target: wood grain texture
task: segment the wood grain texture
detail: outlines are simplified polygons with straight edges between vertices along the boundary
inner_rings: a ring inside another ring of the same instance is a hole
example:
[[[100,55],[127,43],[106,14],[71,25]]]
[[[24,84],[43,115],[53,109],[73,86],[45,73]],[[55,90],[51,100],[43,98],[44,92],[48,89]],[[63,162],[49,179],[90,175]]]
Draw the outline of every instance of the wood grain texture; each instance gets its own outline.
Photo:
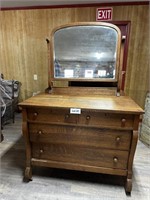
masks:
[[[129,152],[128,151],[124,151],[118,150],[118,151],[110,149],[101,149],[90,147],[84,147],[78,144],[79,145],[61,144],[57,145],[59,144],[36,143],[32,143],[32,158],[35,158],[43,160],[50,161],[57,161],[59,166],[59,162],[63,162],[67,165],[68,163],[68,168],[72,169],[72,166],[70,166],[70,162],[72,165],[76,164],[83,165],[83,172],[85,168],[87,170],[87,166],[91,166],[91,170],[96,167],[101,169],[102,168],[108,168],[112,169],[113,167],[113,170],[117,169],[126,170],[127,166],[127,160]],[[118,160],[120,160],[115,163],[113,159],[114,159],[114,155]],[[79,170],[78,166],[74,167],[73,169]],[[117,175],[118,175],[118,171],[116,170],[117,171],[113,173]],[[105,173],[108,173],[106,169]],[[55,167],[57,168],[57,163]],[[40,164],[40,160],[39,161]]]
[[[77,145],[79,144],[83,146],[98,147],[107,148],[107,146],[111,146],[111,149],[129,150],[130,145],[127,141],[131,140],[131,131],[119,131],[121,130],[115,131],[111,130],[107,131],[106,129],[88,128],[84,128],[72,126],[69,126],[65,127],[61,125],[43,125],[35,123],[36,124],[33,123],[29,124],[30,138],[31,142],[46,143],[53,143],[53,141],[58,144],[62,144]]]
[[[26,166],[24,178],[28,181],[32,178],[32,170],[33,166],[40,166],[62,168],[73,170],[79,170],[117,175],[126,176],[125,191],[131,193],[132,186],[132,165],[137,142],[138,133],[132,129],[138,129],[138,119],[143,112],[143,110],[128,96],[106,96],[101,95],[97,96],[86,96],[83,91],[83,96],[73,95],[40,94],[30,98],[19,104],[23,109],[23,129],[23,133],[26,145]],[[126,145],[124,150],[116,144],[122,140],[128,134],[129,138],[126,138]],[[70,108],[79,108],[81,111],[77,114],[70,112]],[[45,132],[49,136],[45,138]],[[109,139],[112,143],[107,143]],[[97,142],[94,142],[96,137]],[[98,135],[96,131],[96,130],[98,130]]]
[[[19,104],[22,107],[28,107],[32,109],[29,111],[29,115],[34,114],[34,108],[35,106],[35,110],[39,108],[37,107],[42,107],[40,111],[41,114],[41,112],[44,114],[43,108],[58,108],[62,109],[67,108],[67,109],[74,108],[81,108],[82,111],[86,110],[90,113],[89,109],[92,110],[103,112],[104,111],[110,113],[110,112],[114,113],[118,113],[129,114],[127,113],[134,114],[141,114],[143,113],[143,109],[138,106],[130,97],[126,96],[119,96],[121,97],[113,96],[85,96],[79,95],[81,96],[58,95],[40,94],[30,98]],[[51,113],[51,115],[55,114],[60,117],[64,112],[64,110],[62,114],[58,109],[57,113]],[[49,111],[45,111],[45,113],[47,112]],[[70,111],[69,109],[68,112]],[[83,114],[84,116],[84,111]]]
[[[25,160],[25,148],[21,128],[22,119],[20,114],[17,114],[15,118],[15,123],[7,124],[2,131],[4,135],[4,141],[0,145],[1,166],[0,173],[0,195],[1,199],[6,200],[16,200],[25,199],[31,200],[35,199],[54,200],[94,200],[104,199],[111,200],[118,200],[120,199],[125,200],[129,199],[136,200],[140,198],[140,200],[149,200],[150,194],[150,169],[149,171],[150,162],[149,158],[150,154],[150,149],[146,146],[140,141],[138,141],[135,157],[134,163],[133,186],[131,197],[127,197],[124,191],[123,184],[124,186],[124,180],[122,177],[95,173],[83,172],[50,168],[40,167],[35,167],[33,171],[34,177],[33,181],[27,184],[22,182],[22,174],[24,170]]]
[[[96,11],[96,7],[77,7],[75,8],[63,8],[51,9],[29,10],[23,10],[1,11],[0,14],[0,62],[0,70],[4,75],[6,79],[17,79],[22,83],[20,101],[32,96],[33,92],[44,91],[48,84],[48,70],[47,47],[45,39],[50,36],[52,29],[58,26],[74,22],[80,22],[95,21]],[[131,32],[130,36],[128,57],[127,64],[127,70],[125,88],[125,92],[135,100],[140,106],[144,107],[145,96],[148,89],[149,73],[148,69],[149,63],[149,45],[149,20],[148,22],[149,9],[149,5],[133,5],[129,6],[113,6],[113,20],[119,21],[120,20],[127,20],[131,21]],[[33,80],[33,75],[38,74],[38,81]]]

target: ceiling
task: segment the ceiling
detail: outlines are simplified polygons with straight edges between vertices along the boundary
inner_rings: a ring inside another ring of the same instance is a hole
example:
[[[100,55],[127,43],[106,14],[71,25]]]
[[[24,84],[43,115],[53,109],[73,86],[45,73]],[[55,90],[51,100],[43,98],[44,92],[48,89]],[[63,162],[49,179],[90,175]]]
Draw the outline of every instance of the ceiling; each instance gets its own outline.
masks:
[[[32,0],[0,0],[0,8],[18,8],[29,7],[46,6],[59,6],[72,5],[89,4],[108,3],[119,3],[136,2],[149,2],[149,0],[68,0],[70,1],[64,0]]]

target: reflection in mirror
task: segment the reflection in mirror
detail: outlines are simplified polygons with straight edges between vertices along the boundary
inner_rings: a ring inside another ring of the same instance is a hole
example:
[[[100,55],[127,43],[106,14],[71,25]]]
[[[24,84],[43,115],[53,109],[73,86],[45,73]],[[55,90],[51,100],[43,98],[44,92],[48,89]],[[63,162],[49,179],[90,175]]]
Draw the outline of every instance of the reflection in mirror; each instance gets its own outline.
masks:
[[[82,79],[90,79],[94,78],[99,79],[107,78],[114,79],[115,77],[116,65],[116,61],[118,34],[114,28],[105,26],[90,26],[86,25],[82,26],[78,26],[68,27],[57,30],[54,35],[54,78],[59,78]]]

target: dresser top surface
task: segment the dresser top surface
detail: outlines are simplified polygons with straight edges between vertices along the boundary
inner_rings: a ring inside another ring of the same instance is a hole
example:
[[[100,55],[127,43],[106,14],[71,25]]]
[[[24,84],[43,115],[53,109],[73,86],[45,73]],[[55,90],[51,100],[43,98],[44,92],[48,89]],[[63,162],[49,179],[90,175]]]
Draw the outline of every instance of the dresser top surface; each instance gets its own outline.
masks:
[[[143,109],[138,106],[130,97],[126,96],[119,96],[121,97],[113,96],[74,96],[46,94],[40,94],[35,96],[34,96],[20,103],[19,106],[24,107],[34,107],[34,106],[38,107],[42,107],[61,108],[77,108],[101,111],[119,113],[128,113],[141,114],[144,112]]]

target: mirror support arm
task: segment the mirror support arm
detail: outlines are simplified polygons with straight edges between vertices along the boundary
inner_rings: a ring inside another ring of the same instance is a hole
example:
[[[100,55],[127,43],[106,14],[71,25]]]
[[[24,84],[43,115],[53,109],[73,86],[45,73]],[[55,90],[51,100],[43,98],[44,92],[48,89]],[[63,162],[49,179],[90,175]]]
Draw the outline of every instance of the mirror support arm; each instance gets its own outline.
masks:
[[[50,72],[50,40],[47,38],[46,37],[47,47],[48,61],[48,85],[49,87],[45,89],[46,94],[47,93],[51,93],[52,91],[51,81]]]
[[[126,37],[124,36],[122,36],[121,47],[120,58],[120,62],[119,73],[118,84],[116,96],[120,96],[120,93],[122,81],[122,77],[123,73],[122,75],[123,63],[123,59],[124,51],[125,41]]]

